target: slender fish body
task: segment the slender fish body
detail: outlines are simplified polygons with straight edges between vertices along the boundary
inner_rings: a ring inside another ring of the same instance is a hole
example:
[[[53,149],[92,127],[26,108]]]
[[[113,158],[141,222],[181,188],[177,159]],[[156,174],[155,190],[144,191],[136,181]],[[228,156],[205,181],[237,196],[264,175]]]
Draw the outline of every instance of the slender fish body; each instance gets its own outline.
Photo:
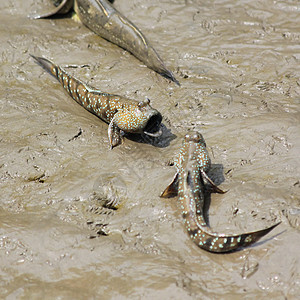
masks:
[[[170,70],[167,69],[163,61],[144,35],[138,28],[138,27],[129,20],[111,5],[109,1],[105,0],[64,0],[55,6],[57,7],[51,12],[34,17],[36,18],[43,18],[65,13],[73,7],[76,13],[83,24],[98,35],[111,42],[123,48],[128,51],[141,61],[148,67],[152,69],[166,78],[180,85]]]
[[[116,95],[106,93],[91,87],[67,73],[64,69],[44,58],[31,55],[39,64],[57,79],[72,98],[78,103],[90,112],[97,116],[105,122],[109,124],[108,130],[108,134],[111,148],[118,145],[122,142],[122,133],[144,133],[153,136],[160,136],[160,126],[162,119],[161,114],[155,109],[150,106],[150,101],[148,100],[140,102]]]
[[[205,187],[202,173],[200,170],[201,166],[205,165],[207,160],[206,155],[205,142],[201,134],[196,132],[191,134],[186,135],[183,148],[179,155],[180,157],[180,163],[177,167],[178,171],[178,195],[183,218],[186,228],[191,239],[201,248],[210,252],[219,253],[223,253],[233,251],[252,244],[268,233],[280,223],[278,223],[268,228],[262,230],[235,235],[220,234],[212,231],[205,221],[203,210],[205,199],[204,195]],[[201,154],[199,158],[199,149],[205,150]]]

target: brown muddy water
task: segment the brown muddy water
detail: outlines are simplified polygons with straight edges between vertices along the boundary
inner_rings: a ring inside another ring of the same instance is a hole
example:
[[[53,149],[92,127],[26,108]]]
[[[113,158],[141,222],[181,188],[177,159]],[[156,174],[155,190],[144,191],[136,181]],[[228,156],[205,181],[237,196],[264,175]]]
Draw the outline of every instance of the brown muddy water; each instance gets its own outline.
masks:
[[[0,141],[0,299],[276,299],[296,299],[300,294],[300,161],[300,77],[300,1],[174,1],[116,0],[114,5],[142,30],[181,83],[181,88],[169,82],[144,66],[131,55],[97,36],[79,23],[69,18],[50,20],[31,20],[26,16],[45,8],[47,1],[9,0],[0,3],[0,42],[1,46],[0,109],[1,118]],[[217,232],[237,233],[261,229],[281,220],[282,224],[252,247],[226,255],[211,254],[200,249],[190,240],[183,226],[176,199],[163,200],[158,197],[175,172],[167,163],[180,147],[184,134],[191,129],[198,130],[204,135],[214,165],[210,174],[222,188],[229,191],[224,195],[212,194],[208,213],[210,224]],[[68,69],[70,73],[100,89],[139,100],[150,98],[153,106],[163,114],[165,127],[163,139],[150,144],[126,139],[124,144],[110,151],[108,146],[107,125],[83,109],[66,94],[58,83],[29,57],[29,53],[48,58]],[[109,206],[109,201],[119,202],[117,211]]]

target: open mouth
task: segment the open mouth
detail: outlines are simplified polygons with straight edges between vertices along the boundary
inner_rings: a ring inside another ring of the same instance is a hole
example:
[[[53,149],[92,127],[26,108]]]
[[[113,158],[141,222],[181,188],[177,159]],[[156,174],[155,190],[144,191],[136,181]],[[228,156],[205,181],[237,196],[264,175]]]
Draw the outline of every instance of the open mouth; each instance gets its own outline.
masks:
[[[162,135],[162,130],[160,125],[162,120],[162,117],[160,113],[159,113],[152,116],[147,123],[143,131],[146,134],[153,137],[158,137]]]

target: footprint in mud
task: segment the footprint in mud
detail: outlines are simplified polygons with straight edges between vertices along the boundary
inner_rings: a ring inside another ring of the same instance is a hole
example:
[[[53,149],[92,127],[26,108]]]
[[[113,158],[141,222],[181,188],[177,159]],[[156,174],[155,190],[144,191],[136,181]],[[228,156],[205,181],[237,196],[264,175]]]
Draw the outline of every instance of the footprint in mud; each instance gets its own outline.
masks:
[[[248,253],[245,258],[245,261],[241,270],[240,274],[243,279],[247,279],[249,278],[256,273],[259,267],[259,263],[253,258],[251,257],[249,253]]]
[[[294,208],[285,209],[283,212],[283,213],[286,217],[288,219],[290,226],[298,230],[300,230],[300,208],[292,207]]]
[[[116,211],[121,203],[127,196],[127,189],[126,185],[124,181],[118,174],[114,173],[106,173],[97,178],[93,186],[93,191],[94,191],[89,200],[89,206],[86,211],[87,217],[87,226],[96,234],[91,234],[89,238],[94,238],[98,236],[104,235],[108,235],[110,231],[109,229],[109,225],[111,218],[115,215]]]

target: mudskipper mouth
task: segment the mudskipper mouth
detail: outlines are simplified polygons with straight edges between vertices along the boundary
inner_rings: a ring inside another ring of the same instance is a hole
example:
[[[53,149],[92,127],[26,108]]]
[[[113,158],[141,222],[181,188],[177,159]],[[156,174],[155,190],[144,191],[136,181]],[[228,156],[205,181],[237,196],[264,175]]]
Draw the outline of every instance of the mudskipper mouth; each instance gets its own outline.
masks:
[[[162,131],[161,126],[162,117],[160,113],[159,113],[152,116],[147,123],[143,131],[146,134],[152,137],[158,137],[162,135]]]

